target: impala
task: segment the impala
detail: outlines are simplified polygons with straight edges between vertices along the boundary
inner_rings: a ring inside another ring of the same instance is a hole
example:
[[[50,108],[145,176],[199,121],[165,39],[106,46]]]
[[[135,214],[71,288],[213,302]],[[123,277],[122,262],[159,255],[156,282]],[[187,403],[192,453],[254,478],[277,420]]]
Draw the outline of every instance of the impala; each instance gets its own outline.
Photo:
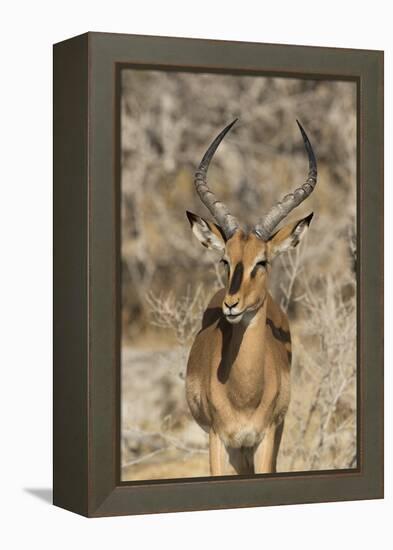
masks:
[[[303,128],[297,120],[308,156],[309,166],[308,176],[304,184],[286,196],[268,211],[253,228],[243,227],[208,187],[207,178],[208,167],[217,148],[237,120],[233,120],[214,140],[205,154],[195,174],[195,188],[203,204],[207,207],[217,223],[206,220],[190,212],[187,214],[193,233],[203,246],[220,252],[227,272],[227,286],[215,294],[203,315],[202,326],[193,343],[188,360],[186,379],[186,396],[192,414],[197,423],[209,433],[209,454],[211,475],[225,475],[275,472],[278,452],[290,398],[291,341],[288,318],[267,290],[272,260],[279,254],[297,246],[307,230],[313,214],[275,230],[279,223],[314,190],[317,179],[316,160],[309,140]]]

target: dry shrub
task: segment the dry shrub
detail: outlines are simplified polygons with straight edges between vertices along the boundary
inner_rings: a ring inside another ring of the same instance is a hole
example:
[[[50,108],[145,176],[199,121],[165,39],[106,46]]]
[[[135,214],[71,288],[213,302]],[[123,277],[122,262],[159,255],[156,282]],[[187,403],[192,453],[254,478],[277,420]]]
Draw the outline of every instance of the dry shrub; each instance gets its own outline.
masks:
[[[292,394],[280,453],[278,466],[280,471],[302,471],[356,467],[356,305],[354,281],[349,281],[345,291],[332,277],[322,276],[310,281],[305,277],[302,281],[301,312],[299,320],[292,325],[293,343],[294,352],[291,378]],[[352,287],[353,293],[347,298],[348,287]]]

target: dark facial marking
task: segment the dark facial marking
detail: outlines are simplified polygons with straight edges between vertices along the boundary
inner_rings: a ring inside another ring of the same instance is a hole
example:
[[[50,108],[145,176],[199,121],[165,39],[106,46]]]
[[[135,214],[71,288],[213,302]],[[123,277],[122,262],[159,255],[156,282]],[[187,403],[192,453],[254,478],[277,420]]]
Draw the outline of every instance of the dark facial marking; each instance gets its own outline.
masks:
[[[244,271],[244,267],[242,262],[238,262],[234,270],[229,290],[229,294],[231,295],[236,293],[239,291],[242,281]]]
[[[273,336],[278,340],[284,343],[290,343],[291,341],[290,334],[289,332],[284,330],[280,327],[276,327],[271,319],[267,318],[266,319],[266,323],[271,329]]]

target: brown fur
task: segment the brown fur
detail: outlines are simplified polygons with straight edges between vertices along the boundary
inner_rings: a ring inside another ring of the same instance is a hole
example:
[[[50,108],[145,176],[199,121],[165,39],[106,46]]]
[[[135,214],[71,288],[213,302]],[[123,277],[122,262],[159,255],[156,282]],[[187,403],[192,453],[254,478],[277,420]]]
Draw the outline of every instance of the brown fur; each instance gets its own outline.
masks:
[[[202,321],[202,327],[196,337],[189,356],[186,379],[186,394],[191,413],[199,425],[209,433],[210,445],[210,466],[212,475],[267,473],[276,471],[276,464],[285,418],[290,398],[290,364],[292,352],[289,325],[287,317],[268,292],[268,278],[271,262],[275,255],[297,245],[312,219],[309,217],[281,228],[269,241],[264,241],[254,233],[247,233],[239,229],[226,241],[214,227],[214,237],[209,236],[209,228],[203,232],[192,230],[203,244],[212,238],[221,238],[214,242],[214,248],[222,250],[224,259],[229,264],[229,270],[227,287],[217,292],[209,304]],[[193,214],[192,223],[200,223]]]
[[[290,341],[288,319],[266,290],[267,272],[261,268],[257,277],[251,278],[250,274],[256,258],[267,257],[269,247],[253,234],[246,236],[238,231],[227,244],[226,251],[232,267],[242,260],[245,267],[244,279],[238,293],[227,297],[225,289],[220,290],[212,299],[203,317],[202,328],[196,338],[191,350],[188,363],[186,384],[187,398],[192,413],[198,424],[210,433],[211,447],[210,458],[212,475],[223,475],[227,473],[246,473],[275,471],[277,456],[283,421],[289,402]],[[222,312],[223,301],[229,298],[240,303],[240,308],[256,307],[251,320],[237,324],[229,324]]]
[[[264,305],[257,313],[258,321],[246,327],[242,324],[227,327],[228,323],[223,317],[221,306],[225,291],[221,290],[214,297],[210,303],[204,317],[203,327],[197,336],[190,353],[187,371],[187,398],[192,414],[199,425],[209,432],[219,435],[221,442],[215,442],[223,447],[221,451],[226,457],[224,446],[229,453],[243,455],[256,453],[259,447],[272,447],[271,451],[265,451],[270,457],[264,459],[263,464],[270,463],[268,471],[274,471],[278,449],[277,443],[274,449],[270,440],[264,442],[265,431],[274,431],[282,424],[289,402],[290,391],[289,384],[290,365],[287,351],[290,351],[290,342],[284,342],[274,336],[270,325],[265,322],[269,318],[275,326],[289,333],[288,320],[269,295]],[[229,467],[225,467],[225,461],[215,468],[213,463],[212,474],[224,475]],[[249,472],[266,470],[261,464],[253,464],[254,460],[249,460]]]

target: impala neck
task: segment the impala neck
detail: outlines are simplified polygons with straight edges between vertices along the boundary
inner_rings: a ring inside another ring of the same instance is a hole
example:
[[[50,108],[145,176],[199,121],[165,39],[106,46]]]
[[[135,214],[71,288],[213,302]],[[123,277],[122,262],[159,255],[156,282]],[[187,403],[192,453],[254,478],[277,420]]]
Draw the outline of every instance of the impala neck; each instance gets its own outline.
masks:
[[[262,306],[257,310],[255,314],[235,325],[230,325],[225,321],[226,326],[223,332],[223,342],[222,359],[218,373],[219,380],[227,386],[229,394],[233,393],[233,397],[240,407],[253,406],[259,402],[264,382],[264,375],[266,328],[267,296]]]

